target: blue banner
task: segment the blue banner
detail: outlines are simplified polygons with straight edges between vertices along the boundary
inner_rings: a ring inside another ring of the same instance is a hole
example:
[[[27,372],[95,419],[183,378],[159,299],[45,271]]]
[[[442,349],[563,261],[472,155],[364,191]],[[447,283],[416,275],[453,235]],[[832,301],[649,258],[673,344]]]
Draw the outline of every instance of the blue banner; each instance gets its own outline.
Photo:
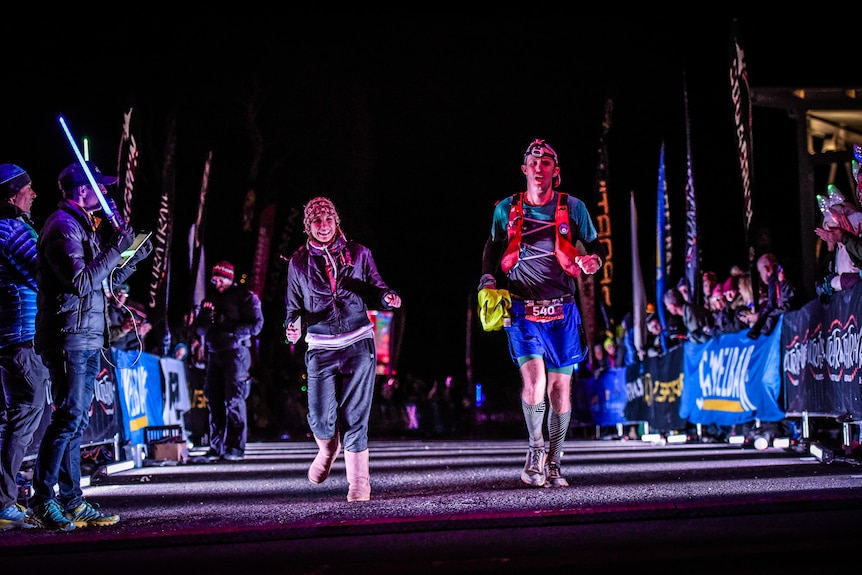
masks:
[[[588,378],[586,382],[591,420],[598,425],[611,426],[625,422],[624,414],[627,401],[626,372],[624,368],[607,369],[597,378]]]
[[[144,427],[164,425],[163,416],[162,379],[159,357],[145,352],[116,350],[112,348],[119,399],[122,411],[125,435],[123,440],[128,444],[145,444]]]
[[[727,425],[746,423],[757,419],[768,422],[779,421],[785,418],[786,414],[779,404],[781,392],[781,356],[780,343],[783,320],[779,320],[771,334],[752,339],[747,337],[748,330],[722,335],[702,344],[685,343],[684,373],[680,416],[692,423]]]

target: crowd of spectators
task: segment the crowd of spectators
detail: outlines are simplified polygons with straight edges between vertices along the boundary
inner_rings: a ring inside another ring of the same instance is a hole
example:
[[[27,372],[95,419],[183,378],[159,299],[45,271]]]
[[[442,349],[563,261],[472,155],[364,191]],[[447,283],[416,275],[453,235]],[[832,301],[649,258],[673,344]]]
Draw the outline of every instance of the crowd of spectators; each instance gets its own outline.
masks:
[[[800,306],[795,288],[774,254],[765,252],[756,260],[757,279],[737,265],[732,266],[724,279],[711,269],[701,273],[703,304],[695,302],[687,281],[683,278],[673,287],[665,291],[660,303],[666,312],[664,325],[653,303],[648,304],[644,323],[645,331],[640,348],[635,347],[631,312],[627,314],[621,325],[620,343],[603,341],[595,344],[594,351],[593,374],[608,368],[607,347],[625,349],[624,361],[616,361],[617,365],[630,365],[650,357],[658,357],[674,349],[686,341],[702,343],[721,335],[748,330],[747,335],[753,339],[770,334],[782,314]]]

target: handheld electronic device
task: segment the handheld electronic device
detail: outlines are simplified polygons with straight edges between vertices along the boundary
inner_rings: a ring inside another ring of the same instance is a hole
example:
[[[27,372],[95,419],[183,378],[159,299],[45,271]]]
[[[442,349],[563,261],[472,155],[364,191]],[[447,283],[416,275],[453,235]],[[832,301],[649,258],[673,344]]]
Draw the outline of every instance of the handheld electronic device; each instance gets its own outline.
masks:
[[[151,236],[153,232],[139,232],[136,236],[132,244],[125,250],[121,254],[121,259],[116,268],[123,268]]]

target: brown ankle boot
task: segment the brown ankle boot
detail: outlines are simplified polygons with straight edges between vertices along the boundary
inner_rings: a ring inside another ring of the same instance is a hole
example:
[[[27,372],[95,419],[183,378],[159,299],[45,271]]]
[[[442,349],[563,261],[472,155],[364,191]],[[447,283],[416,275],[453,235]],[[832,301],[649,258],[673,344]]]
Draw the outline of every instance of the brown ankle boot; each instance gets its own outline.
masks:
[[[361,452],[350,452],[345,450],[344,454],[346,470],[349,487],[347,498],[347,502],[362,501],[369,501],[371,492],[369,466],[369,451],[367,449]]]
[[[325,440],[314,437],[319,449],[317,454],[308,471],[308,477],[309,481],[315,484],[321,483],[329,476],[332,465],[339,453],[341,445],[338,433],[337,432],[334,438]]]

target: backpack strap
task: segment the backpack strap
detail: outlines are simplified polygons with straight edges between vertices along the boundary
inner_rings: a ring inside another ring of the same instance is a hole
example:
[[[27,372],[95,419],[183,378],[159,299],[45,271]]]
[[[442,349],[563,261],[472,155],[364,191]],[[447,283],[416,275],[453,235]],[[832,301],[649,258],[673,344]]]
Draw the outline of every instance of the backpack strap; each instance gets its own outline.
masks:
[[[521,239],[521,232],[523,220],[523,192],[518,192],[512,195],[508,221],[506,226],[507,234],[507,245],[501,259],[501,268],[506,275],[517,264],[519,256]]]

